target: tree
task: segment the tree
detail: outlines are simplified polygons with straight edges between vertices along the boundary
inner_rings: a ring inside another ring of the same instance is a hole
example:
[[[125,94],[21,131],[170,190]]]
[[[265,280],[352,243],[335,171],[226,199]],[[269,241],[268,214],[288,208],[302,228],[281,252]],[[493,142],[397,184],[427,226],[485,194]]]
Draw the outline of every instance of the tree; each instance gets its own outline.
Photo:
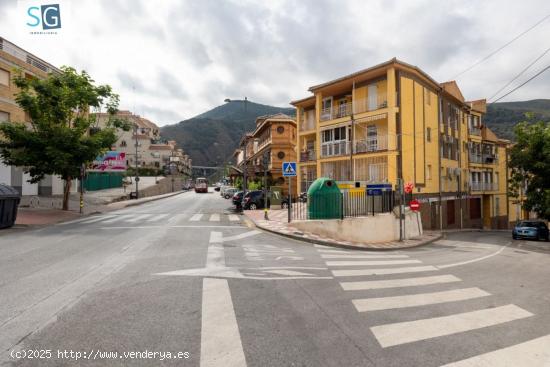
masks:
[[[521,188],[525,188],[525,193],[526,197],[522,207],[527,210],[534,211],[541,218],[550,220],[550,123],[544,122],[538,122],[530,125],[526,122],[522,122],[515,127],[516,143],[512,148],[510,152],[510,167],[512,170],[511,174],[510,187],[511,195],[517,197],[518,192]]]
[[[79,176],[81,165],[89,163],[112,146],[117,141],[116,128],[129,129],[128,122],[114,118],[119,102],[119,96],[113,93],[111,87],[107,85],[96,86],[90,76],[84,70],[80,73],[69,67],[61,67],[61,73],[51,73],[46,79],[28,78],[20,70],[13,81],[19,89],[16,98],[17,104],[24,110],[29,121],[4,124],[0,125],[0,156],[6,164],[22,167],[31,177],[29,182],[36,183],[43,179],[45,175],[59,175],[65,182],[63,201],[63,209],[67,211],[72,179]],[[105,128],[99,128],[94,117],[90,112],[90,108],[100,111],[105,107],[110,116]]]

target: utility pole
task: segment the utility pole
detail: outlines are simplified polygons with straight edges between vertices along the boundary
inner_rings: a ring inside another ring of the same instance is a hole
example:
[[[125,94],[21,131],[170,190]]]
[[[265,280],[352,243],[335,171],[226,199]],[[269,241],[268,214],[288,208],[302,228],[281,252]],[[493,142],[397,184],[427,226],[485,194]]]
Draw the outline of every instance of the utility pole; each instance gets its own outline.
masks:
[[[244,201],[246,193],[247,185],[247,149],[248,139],[246,139],[243,154],[243,160],[244,164],[243,171],[243,184],[242,182],[243,187],[243,191],[241,207],[244,211]]]
[[[138,167],[139,169],[138,158],[138,126],[139,125],[135,124],[135,151],[135,183],[136,195],[136,199],[138,199],[139,195],[138,187],[139,179],[139,174]]]
[[[268,155],[266,151],[264,154],[263,160],[264,172],[264,218],[265,220],[269,220],[268,215],[268,200],[267,179],[267,173],[268,159]]]

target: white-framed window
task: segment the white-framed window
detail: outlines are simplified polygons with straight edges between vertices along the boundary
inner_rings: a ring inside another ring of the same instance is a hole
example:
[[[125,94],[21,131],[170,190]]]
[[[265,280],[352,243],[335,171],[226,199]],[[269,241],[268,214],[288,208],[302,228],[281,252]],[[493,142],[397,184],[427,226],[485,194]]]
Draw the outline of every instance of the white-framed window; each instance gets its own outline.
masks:
[[[368,125],[367,128],[367,147],[368,151],[376,151],[378,147],[378,141],[377,126],[375,125]]]
[[[10,72],[3,69],[0,69],[0,85],[8,86],[9,88],[10,84]]]
[[[10,120],[10,114],[8,112],[0,111],[0,123],[5,122],[9,122]]]
[[[375,83],[368,85],[368,110],[376,110],[378,107],[378,95],[377,91],[378,91],[377,85],[378,84]]]

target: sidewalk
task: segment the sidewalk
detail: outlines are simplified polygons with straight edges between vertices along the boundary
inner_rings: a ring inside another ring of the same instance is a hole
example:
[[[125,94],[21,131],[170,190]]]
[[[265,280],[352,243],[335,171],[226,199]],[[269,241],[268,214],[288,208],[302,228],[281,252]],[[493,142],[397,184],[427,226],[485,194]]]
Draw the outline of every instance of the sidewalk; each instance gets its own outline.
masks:
[[[264,210],[245,210],[244,214],[258,228],[280,235],[299,240],[329,246],[344,248],[368,250],[392,250],[419,246],[427,244],[442,238],[442,233],[430,231],[425,231],[421,237],[413,239],[405,240],[401,242],[397,241],[381,243],[361,243],[345,241],[340,241],[329,238],[323,237],[307,232],[302,232],[293,227],[292,224],[287,222],[287,210],[269,210],[269,220],[264,220]]]
[[[172,196],[184,193],[186,191],[177,191],[177,192],[154,196],[147,197],[135,200],[129,200],[119,201],[108,204],[98,204],[85,206],[84,214],[80,214],[78,210],[73,209],[66,211],[58,209],[32,208],[19,207],[15,227],[44,226],[77,219],[90,214],[102,213],[120,209],[127,207],[161,199]]]

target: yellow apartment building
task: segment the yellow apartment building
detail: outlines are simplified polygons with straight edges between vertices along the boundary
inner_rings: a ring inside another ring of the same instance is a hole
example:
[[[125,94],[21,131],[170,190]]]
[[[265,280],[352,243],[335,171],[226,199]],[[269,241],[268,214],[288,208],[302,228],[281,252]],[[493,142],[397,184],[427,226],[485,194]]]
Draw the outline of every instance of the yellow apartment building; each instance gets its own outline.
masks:
[[[21,72],[27,78],[46,78],[49,73],[61,73],[59,69],[45,61],[0,36],[0,123],[26,123],[30,122],[29,117],[18,105],[15,100],[16,95],[19,91],[15,85],[13,79],[17,73]],[[27,181],[31,177],[23,171],[22,167],[9,166],[0,161],[0,184],[5,184],[15,187],[23,196],[46,195],[44,196],[57,195],[62,195],[64,184],[60,177],[52,176],[46,176],[41,182],[32,184]],[[78,183],[73,183],[72,188],[73,192],[78,187]]]
[[[438,83],[419,68],[395,59],[310,88],[311,96],[290,103],[296,107],[298,132],[297,144],[298,158],[298,179],[300,191],[305,191],[318,176],[334,178],[342,189],[363,188],[368,184],[383,183],[397,184],[398,179],[414,185],[413,197],[422,203],[421,210],[424,227],[428,229],[481,227],[488,228],[506,228],[508,221],[506,162],[507,141],[498,139],[482,122],[486,107],[485,100],[467,102],[455,82]]]

